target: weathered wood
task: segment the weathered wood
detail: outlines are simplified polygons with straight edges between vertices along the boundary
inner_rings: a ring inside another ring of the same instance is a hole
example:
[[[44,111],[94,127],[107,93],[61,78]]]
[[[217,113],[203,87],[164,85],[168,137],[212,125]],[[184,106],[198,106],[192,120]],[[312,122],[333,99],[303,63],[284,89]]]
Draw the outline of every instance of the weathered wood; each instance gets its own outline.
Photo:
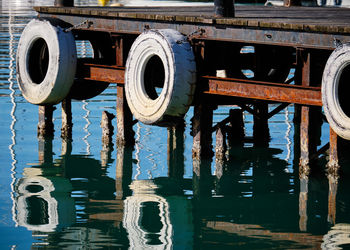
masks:
[[[172,178],[179,179],[183,179],[185,166],[184,165],[184,140],[185,124],[184,120],[182,120],[175,125],[170,127],[168,127],[168,137],[167,141],[168,147],[168,176]]]
[[[72,136],[72,128],[73,126],[72,119],[71,100],[72,99],[67,98],[63,100],[61,106],[62,104],[62,118],[61,137],[64,138],[71,138]]]
[[[226,135],[225,126],[223,125],[219,125],[216,130],[216,145],[215,150],[216,162],[222,162],[225,160],[225,156],[227,148],[226,139]]]
[[[266,103],[259,103],[255,105],[254,106],[254,110],[256,114],[256,115],[253,116],[254,125],[253,126],[253,132],[254,144],[258,146],[262,146],[267,147],[269,143],[270,139],[270,135],[268,123],[268,104]]]
[[[192,158],[195,159],[210,158],[213,156],[212,145],[212,132],[213,110],[213,106],[203,103],[201,103],[194,106],[194,114],[192,120],[193,145],[192,150]]]
[[[300,184],[299,203],[299,230],[303,232],[306,232],[307,230],[307,219],[308,221],[307,211],[308,191],[308,178],[304,178],[306,177],[304,175],[301,179],[300,177]]]
[[[329,158],[327,166],[330,172],[336,172],[339,167],[338,160],[338,137],[337,135],[332,128],[330,128],[330,132],[329,147]]]
[[[116,171],[116,198],[119,199],[123,199],[128,196],[131,195],[131,191],[129,187],[131,183],[132,179],[132,148],[127,146],[119,145],[118,146],[117,154]]]
[[[309,131],[310,117],[310,108],[306,106],[302,106],[301,111],[300,135],[300,150],[299,173],[302,178],[309,175],[310,151],[309,152],[310,143]]]
[[[106,18],[125,18],[149,20],[160,21],[211,24],[229,25],[249,27],[254,27],[279,29],[312,32],[339,33],[350,33],[350,26],[349,28],[350,19],[349,10],[345,8],[300,7],[294,7],[286,8],[282,7],[256,6],[235,6],[235,18],[222,18],[216,19],[214,16],[214,6],[160,7],[124,7],[108,8],[80,7],[68,8],[48,7],[44,7],[35,7],[35,10],[42,13],[77,15],[92,16]]]
[[[112,137],[114,133],[114,128],[112,124],[112,121],[115,117],[115,115],[110,113],[106,111],[104,111],[103,110],[102,115],[100,126],[102,129],[102,141],[104,146],[108,147],[108,146],[113,144],[112,141]]]
[[[329,191],[328,196],[328,217],[327,219],[330,224],[335,225],[336,221],[336,198],[337,194],[338,182],[339,177],[337,172],[333,172],[332,174],[328,174]]]
[[[339,171],[340,167],[338,161],[338,137],[336,133],[334,132],[332,128],[330,128],[329,153],[329,159],[327,165],[327,174],[329,187],[328,200],[328,222],[334,225],[336,221],[336,199],[338,183],[339,175]]]
[[[52,164],[53,162],[53,147],[52,143],[53,137],[49,136],[38,136],[38,146],[39,160],[39,164],[41,165]]]
[[[244,142],[243,141],[245,135],[244,130],[243,109],[231,109],[229,113],[229,123],[227,127],[227,131],[228,143],[229,147],[233,147],[235,145],[240,145]]]
[[[46,106],[40,105],[39,108],[39,120],[38,124],[37,129],[38,136],[52,136],[54,132],[54,125],[52,120],[53,116],[53,112],[56,108],[52,105],[44,105]]]
[[[133,126],[133,117],[131,112],[127,104],[124,88],[123,86],[117,86],[117,111],[116,109],[117,117],[117,145],[133,145],[134,143],[134,132],[132,128]]]

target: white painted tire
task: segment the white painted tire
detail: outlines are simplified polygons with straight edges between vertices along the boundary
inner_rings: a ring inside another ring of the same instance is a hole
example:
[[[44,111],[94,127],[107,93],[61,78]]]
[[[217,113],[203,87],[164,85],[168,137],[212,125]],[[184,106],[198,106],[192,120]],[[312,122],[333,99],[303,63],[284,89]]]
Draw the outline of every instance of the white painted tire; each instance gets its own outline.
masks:
[[[327,62],[323,73],[322,84],[322,99],[324,112],[328,122],[332,129],[340,136],[345,139],[350,140],[350,101],[349,97],[350,83],[349,85],[350,77],[350,44],[345,44],[332,52]]]
[[[47,20],[34,19],[29,22],[23,31],[18,45],[17,54],[17,80],[22,94],[27,101],[34,104],[56,104],[63,100],[68,94],[73,83],[76,69],[77,55],[75,41],[71,32],[65,32],[62,28],[57,25],[53,25]]]
[[[135,40],[129,52],[126,64],[125,81],[125,93],[129,108],[136,119],[146,124],[160,124],[167,121],[170,118],[184,116],[192,102],[195,88],[196,78],[196,67],[195,60],[192,49],[185,36],[174,30],[168,29],[161,30],[150,30],[143,33]],[[158,67],[152,68],[159,73],[163,71],[159,63],[163,65],[164,71],[164,76],[160,82],[163,84],[161,92],[155,93],[155,88],[151,86],[147,77],[151,70],[148,66],[152,60],[155,64],[158,60]]]

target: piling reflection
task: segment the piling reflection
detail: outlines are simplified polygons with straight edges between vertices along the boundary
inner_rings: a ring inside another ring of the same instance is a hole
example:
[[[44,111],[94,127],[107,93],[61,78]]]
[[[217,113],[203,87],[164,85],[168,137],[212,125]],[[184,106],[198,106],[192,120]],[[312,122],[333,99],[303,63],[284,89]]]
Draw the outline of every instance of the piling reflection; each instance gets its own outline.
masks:
[[[350,200],[344,191],[339,192],[339,184],[345,191],[347,183],[338,178],[328,178],[312,172],[307,175],[299,175],[298,166],[294,166],[294,171],[286,171],[289,167],[287,161],[275,156],[281,153],[280,149],[268,147],[256,147],[230,146],[220,161],[209,159],[193,159],[193,175],[191,179],[184,178],[184,127],[168,128],[168,175],[150,179],[133,179],[135,148],[119,145],[116,150],[116,159],[113,159],[113,145],[101,145],[101,160],[83,155],[74,155],[72,141],[62,140],[60,157],[56,158],[53,152],[52,138],[38,137],[39,164],[23,169],[22,177],[15,181],[15,210],[13,218],[18,225],[32,231],[42,242],[63,247],[73,246],[94,248],[103,247],[115,247],[135,249],[182,249],[243,248],[248,249],[273,247],[278,249],[295,248],[320,248],[337,247],[348,243],[348,227]],[[107,175],[115,167],[115,177]],[[143,171],[140,165],[138,171]]]

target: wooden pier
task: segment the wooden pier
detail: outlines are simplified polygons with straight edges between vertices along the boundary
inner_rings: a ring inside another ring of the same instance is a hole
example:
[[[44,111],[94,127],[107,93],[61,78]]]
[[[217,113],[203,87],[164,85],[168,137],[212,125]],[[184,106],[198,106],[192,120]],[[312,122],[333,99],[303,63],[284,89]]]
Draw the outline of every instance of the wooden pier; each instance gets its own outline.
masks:
[[[211,6],[181,7],[74,7],[71,1],[61,1],[60,6],[48,7],[35,7],[39,17],[55,23],[67,32],[72,32],[76,40],[89,40],[94,51],[94,58],[77,58],[77,68],[71,93],[63,102],[64,125],[62,131],[63,136],[69,135],[72,128],[70,105],[70,99],[86,99],[98,94],[111,83],[117,84],[117,136],[119,144],[134,144],[132,127],[136,122],[126,100],[125,85],[125,73],[130,49],[139,35],[151,30],[173,29],[185,36],[193,52],[196,65],[196,88],[191,103],[194,107],[194,115],[192,119],[193,149],[194,160],[212,157],[212,133],[217,131],[217,158],[223,157],[226,146],[226,135],[236,143],[243,140],[242,111],[247,111],[254,115],[254,143],[266,145],[269,139],[268,120],[290,104],[296,105],[295,120],[300,122],[300,159],[301,173],[307,173],[310,160],[316,155],[315,134],[320,127],[320,121],[324,117],[320,110],[324,105],[322,89],[322,74],[332,53],[350,41],[350,10],[341,8],[303,7],[235,6],[229,14]],[[338,136],[331,127],[330,134],[330,141],[323,149],[329,148],[329,167],[333,169],[332,174],[336,176],[338,163],[337,140]],[[217,125],[213,127],[213,112],[219,105],[234,105],[239,108]],[[53,110],[51,104],[43,103],[40,109],[40,134],[52,115]],[[348,88],[343,84],[349,66],[346,60],[339,73],[344,79],[336,80],[336,92],[346,92]],[[345,113],[349,104],[344,97],[339,96],[338,105]],[[174,128],[180,119],[164,119],[161,122]],[[279,104],[275,110],[269,112],[268,104]],[[244,74],[245,70],[251,71],[251,77]],[[53,129],[49,122],[46,127]],[[249,48],[250,52],[245,52],[244,48]],[[294,72],[294,76],[290,78],[290,72]]]

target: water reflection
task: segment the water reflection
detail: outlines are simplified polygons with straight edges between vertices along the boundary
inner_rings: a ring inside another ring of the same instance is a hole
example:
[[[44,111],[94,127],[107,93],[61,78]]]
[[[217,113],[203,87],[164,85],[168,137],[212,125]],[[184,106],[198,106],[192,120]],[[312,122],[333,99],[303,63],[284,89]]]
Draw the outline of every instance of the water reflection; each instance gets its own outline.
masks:
[[[187,128],[181,126],[166,130],[167,139],[159,141],[160,130],[136,124],[136,148],[101,146],[97,130],[99,122],[95,110],[100,111],[102,101],[114,109],[115,96],[112,87],[110,91],[111,100],[105,96],[76,104],[82,111],[81,120],[74,124],[82,127],[80,136],[73,141],[39,137],[36,142],[35,136],[25,130],[28,122],[31,130],[35,129],[37,110],[29,112],[31,106],[23,103],[14,79],[15,49],[20,30],[33,14],[28,8],[39,1],[26,1],[27,5],[16,5],[16,13],[10,13],[10,9],[14,10],[15,1],[3,2],[1,58],[0,88],[5,97],[1,97],[0,104],[8,107],[9,123],[6,128],[10,138],[6,148],[10,155],[3,168],[8,164],[11,169],[4,180],[10,179],[8,190],[3,188],[1,194],[10,196],[7,200],[1,197],[1,212],[9,202],[13,223],[1,213],[0,232],[15,237],[27,230],[31,233],[28,241],[34,248],[41,246],[56,248],[96,248],[167,249],[171,248],[186,249],[223,249],[228,248],[259,249],[332,248],[343,247],[349,244],[350,205],[348,175],[327,177],[321,172],[313,172],[308,176],[299,176],[298,163],[293,163],[290,157],[297,155],[291,144],[297,140],[290,140],[292,132],[299,136],[290,120],[294,109],[287,109],[272,126],[271,138],[285,138],[285,141],[272,141],[268,147],[253,147],[251,143],[244,143],[230,148],[224,161],[190,161],[191,139]],[[38,144],[38,155],[34,154],[33,142]],[[246,124],[249,130],[250,120],[247,116]],[[6,119],[2,119],[0,125],[4,127]],[[23,118],[27,111],[29,118]],[[41,3],[52,4],[49,0]],[[5,223],[12,225],[4,228]]]
[[[102,148],[101,153],[106,154],[103,162],[84,155],[74,155],[71,141],[62,140],[62,155],[55,160],[52,150],[52,138],[39,138],[39,165],[23,168],[23,177],[17,180],[15,186],[15,220],[18,225],[26,228],[39,236],[42,243],[63,247],[67,246],[114,247],[137,249],[212,249],[213,247],[230,248],[260,249],[273,247],[278,249],[322,247],[335,246],[348,243],[347,239],[349,227],[338,221],[348,221],[350,200],[342,194],[336,195],[338,182],[331,182],[328,188],[328,178],[310,175],[307,179],[301,179],[294,173],[285,172],[286,162],[274,156],[280,153],[280,149],[266,148],[240,148],[229,152],[230,156],[221,166],[220,174],[212,175],[211,161],[194,161],[194,172],[192,180],[184,177],[184,158],[181,162],[173,155],[183,154],[183,130],[177,131],[170,127],[168,131],[168,176],[149,179],[132,178],[135,162],[133,158],[136,153],[134,149],[129,147],[118,147],[116,163],[112,157],[112,148]],[[108,177],[106,173],[115,165],[116,169],[116,178]],[[329,229],[329,217],[336,224]],[[339,213],[334,213],[337,209],[335,203],[341,204]]]

